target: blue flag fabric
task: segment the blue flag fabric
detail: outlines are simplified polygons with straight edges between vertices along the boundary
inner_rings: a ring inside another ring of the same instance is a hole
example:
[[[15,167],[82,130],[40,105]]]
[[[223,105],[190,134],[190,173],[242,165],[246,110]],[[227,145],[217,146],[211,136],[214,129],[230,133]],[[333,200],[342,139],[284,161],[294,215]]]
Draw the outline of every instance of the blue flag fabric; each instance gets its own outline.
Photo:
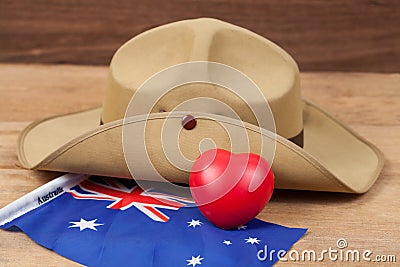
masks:
[[[272,266],[278,259],[278,250],[282,255],[308,230],[300,228],[289,228],[255,219],[240,228],[232,230],[222,230],[211,224],[200,212],[197,207],[186,207],[192,200],[150,190],[142,190],[130,181],[97,177],[87,177],[69,174],[65,177],[61,177],[27,195],[25,199],[21,199],[0,210],[0,227],[6,229],[16,226],[41,245],[54,251],[63,256],[82,264],[90,266],[139,266],[144,267],[173,266]],[[274,253],[264,255],[267,250]]]

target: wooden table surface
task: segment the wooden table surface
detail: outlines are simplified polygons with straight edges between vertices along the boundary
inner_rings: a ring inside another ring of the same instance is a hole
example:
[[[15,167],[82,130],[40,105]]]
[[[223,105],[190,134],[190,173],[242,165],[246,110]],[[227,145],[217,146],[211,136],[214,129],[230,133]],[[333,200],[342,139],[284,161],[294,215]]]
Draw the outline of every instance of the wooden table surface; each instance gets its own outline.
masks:
[[[284,190],[276,190],[271,201],[258,217],[264,220],[292,227],[307,227],[310,231],[292,248],[301,252],[305,249],[312,249],[319,252],[330,247],[336,248],[336,241],[340,238],[346,238],[349,249],[370,250],[376,255],[395,255],[400,263],[400,202],[399,198],[400,186],[400,74],[330,73],[302,73],[302,95],[323,107],[380,148],[384,153],[386,160],[384,169],[377,182],[368,193],[362,195]],[[19,169],[16,154],[16,141],[21,130],[34,120],[49,116],[76,111],[100,105],[102,100],[107,74],[107,67],[55,65],[32,65],[0,64],[0,208],[4,206],[59,175],[59,173]],[[36,244],[22,233],[0,231],[0,266],[68,266],[74,263]],[[329,258],[321,263],[300,262],[295,264],[318,266],[322,264],[333,265]],[[293,266],[295,262],[279,262],[278,266]],[[350,263],[355,266],[364,266],[365,262]],[[386,263],[381,266],[392,266],[393,264]]]

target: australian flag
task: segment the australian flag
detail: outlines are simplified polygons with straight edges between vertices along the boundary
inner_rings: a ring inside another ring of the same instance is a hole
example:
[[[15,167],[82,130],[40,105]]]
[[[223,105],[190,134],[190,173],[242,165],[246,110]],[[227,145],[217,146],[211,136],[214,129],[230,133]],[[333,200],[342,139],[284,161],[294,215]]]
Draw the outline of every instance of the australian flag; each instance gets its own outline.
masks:
[[[194,267],[219,266],[271,266],[305,233],[306,229],[285,227],[255,219],[235,230],[223,230],[216,227],[203,216],[190,198],[182,197],[151,189],[143,190],[131,180],[126,180],[102,177],[91,177],[75,174],[67,174],[50,182],[0,210],[0,229],[20,229],[39,244],[79,263],[89,266],[138,266],[142,267],[189,266]],[[280,253],[265,255],[266,249]]]

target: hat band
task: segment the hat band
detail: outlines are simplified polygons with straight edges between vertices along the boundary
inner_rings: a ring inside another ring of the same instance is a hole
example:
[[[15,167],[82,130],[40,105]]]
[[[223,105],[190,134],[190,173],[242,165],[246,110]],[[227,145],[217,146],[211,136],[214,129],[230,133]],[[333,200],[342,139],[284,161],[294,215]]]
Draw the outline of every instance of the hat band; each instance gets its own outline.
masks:
[[[290,141],[294,143],[300,147],[303,148],[304,142],[304,130],[302,129],[300,133],[293,137],[288,139]]]

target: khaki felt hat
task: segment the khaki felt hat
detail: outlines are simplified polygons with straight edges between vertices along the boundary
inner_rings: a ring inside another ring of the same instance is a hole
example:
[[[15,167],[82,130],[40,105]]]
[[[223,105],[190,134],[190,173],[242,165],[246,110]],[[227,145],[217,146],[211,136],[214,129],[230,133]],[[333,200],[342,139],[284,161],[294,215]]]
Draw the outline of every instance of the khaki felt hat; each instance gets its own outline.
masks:
[[[217,148],[231,149],[230,139],[224,128],[245,130],[249,139],[248,150],[232,152],[249,152],[265,155],[259,143],[274,143],[276,147],[275,155],[272,165],[276,179],[276,188],[359,193],[366,192],[376,180],[383,166],[383,156],[378,149],[319,108],[307,101],[301,99],[298,67],[293,59],[283,50],[268,40],[248,30],[214,19],[203,18],[176,22],[155,28],[138,35],[123,45],[115,54],[110,64],[109,76],[103,107],[55,117],[32,123],[21,134],[18,146],[18,157],[23,167],[38,170],[49,170],[90,174],[126,178],[132,177],[125,159],[122,137],[123,127],[133,129],[146,129],[143,137],[132,135],[133,145],[145,142],[148,156],[156,171],[167,180],[180,183],[188,183],[189,172],[176,167],[164,154],[161,141],[163,126],[167,121],[181,129],[182,114],[170,112],[176,105],[194,97],[211,97],[228,104],[240,117],[241,121],[222,114],[213,115],[212,109],[204,106],[204,116],[197,112],[195,116],[197,124],[194,129],[180,131],[177,144],[186,158],[193,160],[200,154],[198,143],[205,138],[212,139]],[[259,127],[247,103],[235,94],[216,85],[204,84],[189,84],[177,87],[161,97],[153,107],[150,114],[137,115],[124,121],[125,112],[133,95],[143,82],[156,73],[173,65],[192,61],[206,61],[222,63],[237,69],[253,80],[267,100],[275,121],[277,135],[269,135]],[[135,178],[151,179],[151,172],[144,168],[139,170]],[[138,153],[136,158],[139,163],[142,159]]]

